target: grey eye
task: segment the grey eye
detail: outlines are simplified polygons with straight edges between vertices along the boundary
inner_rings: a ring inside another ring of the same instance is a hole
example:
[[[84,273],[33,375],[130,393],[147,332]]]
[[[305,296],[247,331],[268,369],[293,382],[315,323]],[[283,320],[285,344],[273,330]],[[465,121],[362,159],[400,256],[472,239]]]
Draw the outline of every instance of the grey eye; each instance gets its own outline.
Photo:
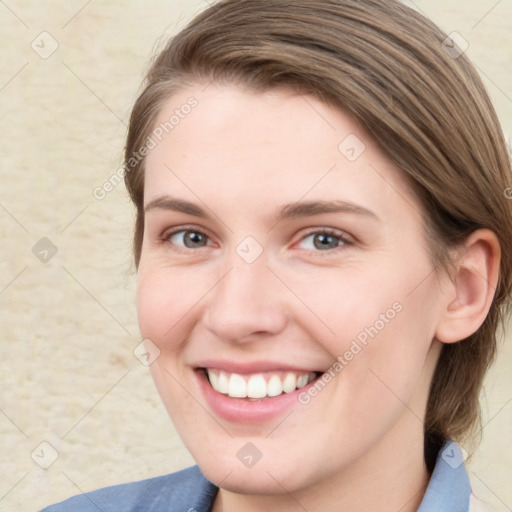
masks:
[[[320,251],[324,251],[334,249],[344,244],[343,240],[338,236],[326,233],[314,233],[305,237],[301,242],[303,248],[309,250],[315,249]]]
[[[203,247],[208,245],[208,237],[205,235],[199,232],[187,230],[183,230],[175,233],[169,237],[170,242],[175,245],[192,249],[197,248]]]

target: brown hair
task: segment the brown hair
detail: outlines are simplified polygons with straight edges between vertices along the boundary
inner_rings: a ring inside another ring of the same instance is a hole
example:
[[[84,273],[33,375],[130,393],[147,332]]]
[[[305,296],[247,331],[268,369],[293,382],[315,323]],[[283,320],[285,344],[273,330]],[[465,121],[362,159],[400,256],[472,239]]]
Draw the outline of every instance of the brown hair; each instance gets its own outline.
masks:
[[[460,441],[475,433],[479,418],[478,397],[485,372],[495,356],[497,328],[506,315],[512,280],[512,202],[504,196],[511,184],[511,163],[497,117],[479,76],[464,54],[460,54],[439,28],[415,11],[393,0],[223,0],[209,7],[173,38],[155,60],[146,77],[146,87],[135,104],[131,117],[125,155],[126,163],[144,143],[154,126],[159,110],[172,93],[190,83],[217,81],[236,83],[258,91],[283,86],[310,94],[351,114],[369,133],[408,180],[422,207],[427,236],[432,248],[432,261],[437,270],[450,268],[449,250],[460,244],[476,228],[490,228],[498,237],[502,251],[500,278],[489,314],[478,331],[461,342],[444,345],[431,386],[425,422],[426,446],[439,446],[447,437]],[[144,226],[143,196],[144,184],[144,159],[125,174],[126,185],[137,210],[134,244],[135,263],[139,263]]]

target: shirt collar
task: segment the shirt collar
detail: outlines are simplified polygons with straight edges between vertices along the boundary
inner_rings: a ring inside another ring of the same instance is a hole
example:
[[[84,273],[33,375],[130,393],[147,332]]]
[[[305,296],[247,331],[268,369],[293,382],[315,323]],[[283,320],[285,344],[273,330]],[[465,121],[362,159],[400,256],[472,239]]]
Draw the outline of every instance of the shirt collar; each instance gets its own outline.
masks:
[[[468,512],[471,490],[469,478],[464,465],[464,458],[461,449],[457,443],[448,440],[438,454],[435,467],[425,494],[420,506],[417,512]]]

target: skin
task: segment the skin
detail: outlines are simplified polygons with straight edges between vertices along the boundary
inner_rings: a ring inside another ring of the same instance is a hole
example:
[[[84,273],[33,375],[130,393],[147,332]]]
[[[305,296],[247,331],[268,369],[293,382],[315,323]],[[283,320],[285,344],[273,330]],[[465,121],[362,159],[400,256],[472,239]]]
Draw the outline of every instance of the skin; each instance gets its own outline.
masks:
[[[494,235],[481,229],[467,244],[455,275],[433,273],[419,205],[398,171],[364,131],[345,112],[284,88],[256,94],[237,86],[201,83],[173,95],[161,111],[157,125],[194,95],[199,104],[146,157],[144,205],[166,196],[193,203],[206,211],[208,218],[160,207],[148,208],[138,278],[138,310],[141,335],[159,348],[160,354],[150,367],[159,392],[182,439],[207,478],[220,487],[214,511],[255,510],[345,510],[414,511],[420,505],[429,477],[423,459],[423,421],[430,382],[443,342],[457,341],[474,332],[484,319],[492,299],[492,284],[496,282],[500,250]],[[327,369],[351,346],[352,340],[398,302],[402,309],[306,406],[298,403],[275,420],[246,425],[224,420],[210,409],[199,387],[194,370],[200,360],[215,358],[237,361],[277,361],[303,368]],[[274,221],[277,212],[289,202],[334,200],[351,202],[374,213],[330,212]],[[367,147],[355,161],[349,161],[337,147],[348,135],[357,136]],[[248,235],[254,238],[262,249],[260,257],[248,264],[235,249]],[[249,440],[260,450],[262,457],[251,469],[244,466],[236,454]],[[205,234],[206,245],[185,246],[184,230]],[[327,227],[332,233],[328,246],[316,244]]]

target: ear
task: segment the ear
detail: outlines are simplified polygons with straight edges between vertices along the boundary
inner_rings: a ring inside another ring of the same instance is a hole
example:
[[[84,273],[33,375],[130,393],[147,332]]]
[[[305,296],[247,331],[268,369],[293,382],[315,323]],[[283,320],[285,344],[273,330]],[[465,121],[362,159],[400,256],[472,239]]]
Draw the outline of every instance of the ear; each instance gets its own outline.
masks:
[[[471,234],[466,240],[454,264],[455,270],[443,293],[446,299],[436,330],[436,337],[440,342],[451,343],[459,341],[471,335],[478,330],[484,321],[492,304],[499,276],[500,260],[501,251],[499,242],[494,232],[487,229],[479,229]]]

